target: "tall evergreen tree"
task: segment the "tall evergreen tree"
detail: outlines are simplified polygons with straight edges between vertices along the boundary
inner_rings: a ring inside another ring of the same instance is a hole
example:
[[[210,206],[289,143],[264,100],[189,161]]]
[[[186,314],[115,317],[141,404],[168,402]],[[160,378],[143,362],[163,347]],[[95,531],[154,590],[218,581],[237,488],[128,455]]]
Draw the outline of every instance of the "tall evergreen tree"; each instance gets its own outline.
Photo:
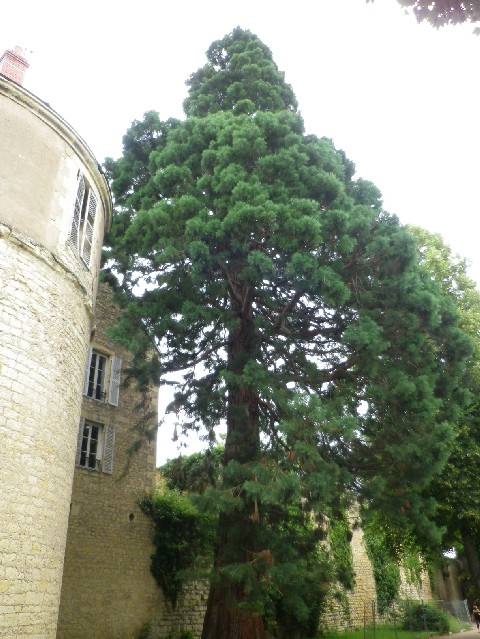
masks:
[[[265,635],[262,616],[267,587],[286,593],[295,582],[292,553],[285,553],[274,532],[291,502],[323,514],[338,506],[349,489],[398,521],[426,534],[433,532],[422,490],[445,461],[451,436],[450,421],[456,417],[462,394],[456,382],[470,345],[458,326],[455,308],[419,267],[415,241],[395,217],[382,210],[379,190],[369,182],[353,179],[355,167],[329,140],[306,135],[293,92],[278,70],[267,47],[253,34],[238,28],[208,49],[207,64],[190,77],[185,120],[161,122],[153,112],[127,132],[123,159],[106,162],[117,208],[107,256],[111,270],[119,272],[126,310],[116,335],[134,348],[136,376],[171,384],[171,373],[182,374],[172,408],[183,415],[185,427],[214,429],[223,419],[227,427],[222,484],[212,501],[220,512],[214,570],[202,639],[262,639]],[[151,347],[158,352],[155,361],[145,356]]]

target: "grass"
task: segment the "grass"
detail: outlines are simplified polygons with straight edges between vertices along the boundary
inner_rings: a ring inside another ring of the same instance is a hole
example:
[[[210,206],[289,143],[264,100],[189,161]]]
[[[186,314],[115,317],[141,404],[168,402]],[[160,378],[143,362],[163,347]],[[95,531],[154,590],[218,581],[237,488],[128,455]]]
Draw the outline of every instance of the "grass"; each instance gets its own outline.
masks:
[[[395,635],[395,630],[393,625],[385,624],[377,625],[375,634],[378,639],[426,639],[430,637],[435,636],[436,632],[428,632],[408,631],[397,629],[397,633]],[[371,639],[373,638],[374,634],[373,626],[367,626],[364,633],[364,628],[335,633],[336,632],[323,634],[321,639],[364,639],[364,637]]]
[[[397,627],[396,634],[394,624],[377,624],[375,634],[376,639],[427,639],[438,635],[438,632],[432,631],[425,631],[425,632],[401,630]],[[373,625],[368,625],[364,631],[363,627],[358,629],[342,632],[327,632],[321,635],[321,639],[373,639],[374,635]],[[450,632],[453,633],[471,629],[471,625],[466,623],[461,622],[449,615],[450,628]]]
[[[450,615],[449,614],[450,632],[452,633],[456,633],[464,631],[471,630],[472,628],[472,624],[470,623],[462,622],[458,620]]]

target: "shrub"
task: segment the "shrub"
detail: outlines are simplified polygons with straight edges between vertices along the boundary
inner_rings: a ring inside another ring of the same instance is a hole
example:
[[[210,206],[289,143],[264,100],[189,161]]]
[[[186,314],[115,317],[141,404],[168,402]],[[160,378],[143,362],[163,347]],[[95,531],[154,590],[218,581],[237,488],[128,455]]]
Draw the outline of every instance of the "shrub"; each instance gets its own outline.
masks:
[[[448,614],[434,605],[435,604],[408,601],[402,605],[402,614],[401,625],[402,629],[414,631],[425,631],[425,630],[437,632],[440,634],[448,634],[449,630],[449,621]]]

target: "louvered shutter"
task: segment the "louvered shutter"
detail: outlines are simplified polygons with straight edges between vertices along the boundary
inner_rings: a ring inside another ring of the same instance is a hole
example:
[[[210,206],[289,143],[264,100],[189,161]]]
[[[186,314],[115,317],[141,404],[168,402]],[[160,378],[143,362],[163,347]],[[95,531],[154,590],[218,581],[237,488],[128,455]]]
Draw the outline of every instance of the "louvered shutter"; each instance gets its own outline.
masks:
[[[122,360],[119,356],[112,356],[111,361],[110,381],[109,386],[109,400],[108,400],[111,405],[118,406],[119,401],[120,379]]]
[[[88,200],[85,218],[85,224],[83,234],[83,238],[81,254],[83,260],[86,265],[89,266],[92,252],[94,231],[94,226],[97,207],[97,199],[91,190],[88,196]]]
[[[90,370],[92,355],[92,349],[90,346],[87,362],[84,384],[84,395],[88,395],[89,382]]]
[[[74,212],[70,234],[70,240],[77,250],[81,249],[80,248],[80,228],[82,207],[85,190],[85,182],[83,176],[80,176],[74,208]]]
[[[77,436],[77,447],[75,461],[75,465],[79,467],[80,461],[82,444],[85,420],[82,416],[80,420],[79,428]]]
[[[113,470],[114,443],[115,439],[115,431],[114,427],[110,426],[105,426],[105,435],[103,455],[103,461],[102,468],[103,472],[108,474],[112,474]]]

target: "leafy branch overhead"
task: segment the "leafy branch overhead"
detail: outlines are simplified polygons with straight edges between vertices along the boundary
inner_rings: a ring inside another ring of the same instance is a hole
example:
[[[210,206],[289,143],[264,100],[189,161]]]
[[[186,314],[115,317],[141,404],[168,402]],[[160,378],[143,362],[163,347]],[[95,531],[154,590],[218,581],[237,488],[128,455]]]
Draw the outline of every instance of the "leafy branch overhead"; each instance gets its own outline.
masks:
[[[477,23],[480,19],[480,5],[477,0],[465,1],[467,0],[397,0],[401,5],[412,10],[418,22],[427,21],[433,26],[437,28],[441,26],[458,24],[466,22]]]
[[[476,23],[480,21],[480,5],[478,0],[396,0],[404,8],[408,14],[411,11],[419,23],[426,21],[431,25],[437,29],[443,26],[460,24],[465,23]],[[477,27],[473,32],[478,35],[480,32],[480,28]],[[367,4],[376,0],[366,0]]]

